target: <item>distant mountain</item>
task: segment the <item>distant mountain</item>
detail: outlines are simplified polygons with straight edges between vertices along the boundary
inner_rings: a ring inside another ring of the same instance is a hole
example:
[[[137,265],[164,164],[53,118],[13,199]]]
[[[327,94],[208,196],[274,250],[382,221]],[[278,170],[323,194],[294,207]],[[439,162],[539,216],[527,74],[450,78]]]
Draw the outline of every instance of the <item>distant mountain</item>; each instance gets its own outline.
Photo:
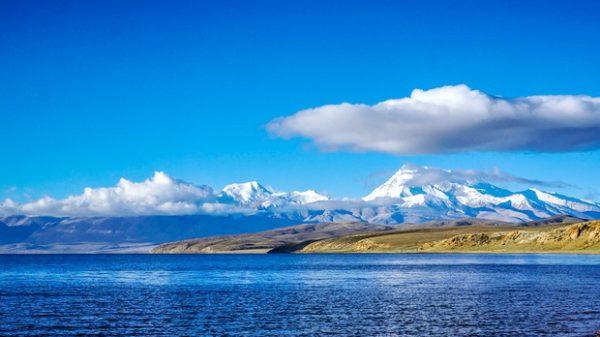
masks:
[[[290,205],[302,205],[319,201],[325,201],[330,199],[327,196],[320,194],[313,190],[286,192],[275,192],[267,188],[255,181],[231,184],[224,187],[222,191],[219,195],[219,201],[226,203],[232,203],[238,206],[260,209],[275,208]]]
[[[458,178],[449,171],[426,167],[405,165],[381,185],[376,188],[361,200],[331,200],[327,197],[311,190],[303,192],[273,192],[256,182],[228,185],[223,189],[219,200],[246,208],[252,212],[276,215],[301,220],[305,222],[364,222],[382,224],[420,223],[445,219],[474,218],[506,222],[524,222],[537,220],[559,215],[567,215],[582,219],[593,219],[600,218],[600,204],[533,188],[518,192],[514,192],[477,179]]]
[[[134,243],[158,243],[181,240],[188,238],[261,231],[297,224],[299,220],[262,214],[241,216],[237,215],[218,216],[204,215],[152,216],[112,217],[40,217],[12,216],[0,218],[0,245],[8,246],[18,244],[25,249],[30,248],[38,248],[58,243],[63,244],[102,243],[111,244]]]
[[[480,177],[474,177],[447,170],[415,166],[403,166],[399,171],[362,199],[345,199],[331,200],[326,196],[313,190],[285,192],[273,190],[255,181],[231,184],[218,191],[208,186],[193,184],[170,177],[162,172],[155,172],[154,176],[142,182],[137,182],[121,179],[116,186],[107,188],[86,188],[82,194],[60,199],[45,197],[28,203],[20,204],[8,199],[0,202],[0,215],[34,215],[67,217],[71,218],[170,215],[241,216],[259,216],[267,218],[283,218],[301,222],[363,222],[383,224],[417,223],[445,219],[452,219],[468,217],[511,222],[522,222],[536,220],[557,215],[569,215],[585,219],[600,218],[600,204],[532,188],[517,193],[495,186]]]
[[[431,169],[426,167],[404,166],[384,183],[362,199],[367,202],[377,202],[390,204],[386,207],[388,214],[378,214],[376,217],[380,223],[397,213],[410,214],[412,210],[422,210],[430,214],[437,214],[440,218],[469,217],[488,219],[511,222],[530,221],[550,217],[556,215],[569,215],[584,219],[592,219],[600,217],[600,204],[565,196],[555,193],[546,192],[533,188],[518,192],[512,192],[488,183],[478,182],[441,180],[431,184],[419,184],[420,181],[427,181],[430,175],[437,173],[440,169]]]
[[[373,248],[386,249],[392,247],[378,246],[373,246],[368,238],[378,238],[385,237],[390,238],[389,243],[396,242],[413,251],[426,241],[435,241],[461,233],[471,233],[481,231],[523,230],[536,231],[583,221],[581,219],[565,216],[557,216],[546,220],[523,223],[508,223],[469,218],[428,222],[417,225],[391,226],[363,223],[323,223],[305,224],[256,233],[198,238],[162,244],[152,250],[153,253],[221,253],[225,252],[250,253],[285,253],[302,251],[309,247],[319,245],[325,241],[326,247],[321,246],[322,252],[341,250],[346,251],[369,251]],[[398,235],[400,240],[393,238]],[[402,238],[411,238],[408,241]]]
[[[60,200],[45,198],[29,204],[19,205],[9,200],[4,202],[0,213],[37,210],[37,214],[45,210],[72,211],[79,207],[88,212],[109,210],[114,213],[126,209],[123,216],[37,216],[15,215],[0,217],[0,246],[0,252],[24,249],[47,249],[48,245],[92,243],[112,244],[135,243],[158,243],[218,235],[251,233],[304,223],[364,223],[384,225],[411,225],[468,218],[497,222],[514,223],[528,222],[559,216],[566,216],[581,219],[600,219],[600,204],[533,188],[514,192],[468,176],[462,177],[450,171],[418,166],[403,166],[400,170],[361,200],[333,200],[312,190],[286,192],[274,191],[254,181],[229,185],[217,192],[207,186],[198,186],[174,179],[157,172],[153,178],[141,183],[121,180],[115,188],[86,189],[83,194]],[[152,215],[153,210],[168,212],[186,212],[181,215]],[[131,212],[143,212],[132,216]]]
[[[394,229],[392,227],[374,224],[358,223],[316,223],[314,224],[304,224],[276,229],[257,233],[237,235],[221,236],[193,239],[163,244],[153,249],[152,253],[208,253],[231,252],[266,252],[276,248],[296,245],[305,242],[309,242],[356,233],[361,233],[373,231],[382,231]]]
[[[231,202],[246,206],[259,206],[270,198],[273,193],[262,185],[255,181],[250,182],[230,184],[224,187],[220,196],[220,200],[224,202]]]

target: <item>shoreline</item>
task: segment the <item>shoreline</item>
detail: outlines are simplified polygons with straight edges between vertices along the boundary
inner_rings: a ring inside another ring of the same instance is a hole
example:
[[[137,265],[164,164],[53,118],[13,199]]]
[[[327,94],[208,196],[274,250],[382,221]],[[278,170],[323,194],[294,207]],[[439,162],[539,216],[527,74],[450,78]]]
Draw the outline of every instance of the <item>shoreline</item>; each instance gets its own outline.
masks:
[[[524,252],[478,251],[437,251],[433,252],[423,251],[393,251],[387,252],[383,251],[341,252],[336,251],[326,252],[302,252],[280,253],[269,253],[269,250],[255,249],[257,250],[229,251],[203,252],[163,252],[155,253],[147,251],[147,252],[61,252],[0,252],[0,256],[23,255],[35,256],[52,255],[379,255],[395,255],[469,255],[483,254],[488,255],[588,255],[592,256],[596,255],[600,255],[600,252],[561,251],[546,251],[542,252],[534,251]]]

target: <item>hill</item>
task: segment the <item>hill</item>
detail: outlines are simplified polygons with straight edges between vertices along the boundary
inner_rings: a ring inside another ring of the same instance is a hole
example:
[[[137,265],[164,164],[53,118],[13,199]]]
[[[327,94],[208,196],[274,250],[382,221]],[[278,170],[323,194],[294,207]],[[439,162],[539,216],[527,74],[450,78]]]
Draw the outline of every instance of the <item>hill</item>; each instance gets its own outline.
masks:
[[[374,224],[354,223],[328,223],[306,224],[249,234],[219,236],[186,240],[163,244],[153,249],[152,253],[273,253],[314,252],[318,253],[333,252],[376,252],[399,251],[423,251],[422,246],[427,243],[431,243],[461,235],[468,235],[476,233],[497,233],[505,231],[518,230],[540,231],[559,227],[571,223],[579,222],[583,220],[565,216],[561,216],[541,221],[515,224],[476,219],[464,219],[432,222],[421,224],[405,225],[408,229]],[[438,249],[433,247],[429,250]]]
[[[346,253],[369,252],[373,253],[406,252],[460,252],[534,253],[551,252],[572,253],[576,252],[589,253],[600,253],[600,221],[591,221],[572,224],[558,223],[552,223],[539,225],[497,226],[472,226],[433,228],[396,231],[385,233],[372,233],[346,236],[317,241],[304,246],[294,252],[305,253]]]
[[[372,231],[385,231],[393,229],[387,226],[359,223],[317,223],[315,224],[305,224],[257,233],[237,235],[221,236],[195,239],[163,244],[153,249],[152,253],[230,253],[234,252],[241,253],[265,253],[275,248],[289,245],[293,245],[304,242],[306,243],[333,237],[337,237],[353,233]]]

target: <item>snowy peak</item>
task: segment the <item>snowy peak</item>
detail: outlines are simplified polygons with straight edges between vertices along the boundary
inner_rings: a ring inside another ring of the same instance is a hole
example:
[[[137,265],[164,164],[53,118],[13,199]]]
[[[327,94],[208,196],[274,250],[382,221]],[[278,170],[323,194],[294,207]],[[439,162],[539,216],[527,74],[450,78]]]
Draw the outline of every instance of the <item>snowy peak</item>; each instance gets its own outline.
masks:
[[[231,184],[222,189],[221,201],[237,204],[242,206],[260,208],[266,208],[281,207],[290,204],[295,204],[302,205],[319,201],[330,200],[327,196],[320,194],[313,190],[285,192],[275,192],[255,181],[250,182]]]
[[[585,201],[578,199],[561,195],[556,193],[546,192],[533,188],[529,189],[529,191],[533,192],[538,200],[545,203],[556,207],[570,209],[580,212],[596,212],[600,211],[599,205],[594,203]]]
[[[222,191],[223,195],[229,197],[236,203],[243,205],[249,205],[259,201],[263,201],[267,199],[272,195],[271,191],[263,186],[259,183],[255,181],[250,182],[230,184],[224,187]]]
[[[421,167],[405,165],[384,183],[371,192],[371,193],[362,199],[366,201],[371,201],[380,198],[394,198],[409,197],[413,195],[411,188],[411,183],[428,169],[427,167]]]
[[[495,186],[490,181],[510,181],[511,176],[497,172],[449,170],[427,167],[404,165],[385,182],[361,200],[343,199],[329,201],[328,197],[313,190],[284,192],[274,190],[255,181],[231,184],[216,192],[210,187],[196,185],[172,178],[161,172],[157,172],[150,178],[137,183],[123,178],[114,187],[87,188],[80,194],[61,199],[46,197],[27,203],[19,203],[9,199],[0,202],[0,215],[11,215],[106,216],[201,214],[222,215],[253,215],[260,214],[271,217],[299,221],[362,221],[370,223],[391,224],[471,217],[513,222],[528,221],[559,215],[566,215],[584,219],[600,219],[600,204],[532,188],[517,192]],[[519,179],[521,183],[527,179]]]
[[[330,199],[326,196],[321,194],[313,190],[307,190],[305,191],[295,191],[288,193],[288,200],[293,203],[300,204],[306,204],[321,201],[325,201]]]
[[[537,189],[531,189],[521,192],[514,192],[495,186],[488,182],[480,181],[468,172],[456,172],[434,168],[413,166],[403,166],[397,173],[362,199],[366,201],[398,206],[406,210],[418,208],[427,209],[443,218],[450,214],[510,221],[528,221],[563,214],[584,218],[596,218],[600,216],[600,204],[588,202],[554,193],[544,192]]]

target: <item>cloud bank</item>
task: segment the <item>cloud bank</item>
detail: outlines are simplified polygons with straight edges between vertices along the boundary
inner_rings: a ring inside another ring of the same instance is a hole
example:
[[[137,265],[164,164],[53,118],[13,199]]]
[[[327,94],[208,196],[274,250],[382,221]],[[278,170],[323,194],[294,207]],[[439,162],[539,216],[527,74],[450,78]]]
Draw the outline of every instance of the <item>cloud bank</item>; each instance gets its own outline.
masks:
[[[0,216],[13,215],[54,216],[119,216],[204,214],[215,215],[244,214],[252,214],[265,207],[272,206],[281,210],[302,208],[306,204],[327,199],[328,198],[312,190],[304,191],[283,192],[269,191],[265,194],[259,194],[251,198],[257,198],[256,203],[245,203],[231,198],[222,191],[214,191],[211,187],[204,185],[197,185],[173,178],[162,172],[155,172],[152,177],[141,182],[133,182],[122,177],[114,187],[85,188],[83,193],[59,199],[48,196],[26,203],[18,203],[8,198],[0,202]],[[258,182],[228,185],[241,185],[258,184]]]
[[[266,127],[270,132],[283,138],[302,137],[309,139],[322,148],[330,150],[343,149],[362,151],[376,151],[402,155],[451,153],[471,151],[522,151],[563,152],[600,149],[600,98],[587,96],[560,95],[530,96],[509,99],[491,96],[462,84],[426,90],[415,89],[409,97],[389,100],[373,105],[343,103],[299,111],[293,115],[272,120]]]
[[[8,199],[0,204],[0,213],[12,214],[71,216],[118,215],[182,214],[201,213],[205,206],[210,208],[210,203],[214,198],[213,189],[207,186],[198,186],[173,179],[162,172],[155,172],[153,177],[138,183],[122,178],[115,187],[85,188],[82,194],[68,197],[64,199],[56,199],[47,196],[29,203],[20,204]]]

